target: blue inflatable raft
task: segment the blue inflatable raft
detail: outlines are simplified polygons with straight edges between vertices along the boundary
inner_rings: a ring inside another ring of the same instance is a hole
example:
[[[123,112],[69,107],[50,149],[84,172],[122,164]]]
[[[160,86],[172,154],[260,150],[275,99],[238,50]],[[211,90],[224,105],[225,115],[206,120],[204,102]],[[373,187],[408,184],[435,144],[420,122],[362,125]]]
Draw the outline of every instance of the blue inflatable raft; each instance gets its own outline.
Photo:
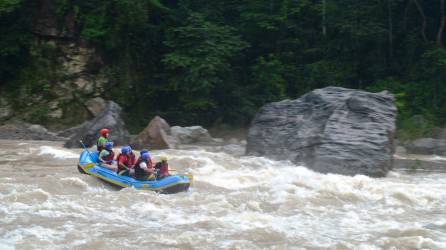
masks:
[[[148,181],[140,181],[128,176],[122,176],[108,169],[101,167],[97,162],[99,153],[86,150],[81,153],[79,160],[78,170],[82,173],[94,176],[106,182],[122,188],[133,187],[137,189],[150,190],[165,193],[174,193],[187,191],[192,182],[193,178],[191,174],[183,174],[171,175],[160,180]]]

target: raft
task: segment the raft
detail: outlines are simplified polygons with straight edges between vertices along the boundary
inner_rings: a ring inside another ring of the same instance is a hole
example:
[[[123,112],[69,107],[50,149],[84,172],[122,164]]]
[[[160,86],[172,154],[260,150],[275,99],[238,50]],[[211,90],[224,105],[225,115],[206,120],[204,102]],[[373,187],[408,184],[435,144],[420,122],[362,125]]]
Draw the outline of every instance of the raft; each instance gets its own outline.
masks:
[[[113,185],[124,188],[131,187],[136,189],[156,191],[157,192],[170,194],[187,191],[192,182],[193,178],[191,174],[179,174],[171,175],[160,180],[146,181],[140,181],[128,176],[123,176],[119,175],[115,172],[100,166],[97,162],[98,160],[98,153],[85,150],[80,155],[78,166],[78,170],[82,173],[91,175]]]

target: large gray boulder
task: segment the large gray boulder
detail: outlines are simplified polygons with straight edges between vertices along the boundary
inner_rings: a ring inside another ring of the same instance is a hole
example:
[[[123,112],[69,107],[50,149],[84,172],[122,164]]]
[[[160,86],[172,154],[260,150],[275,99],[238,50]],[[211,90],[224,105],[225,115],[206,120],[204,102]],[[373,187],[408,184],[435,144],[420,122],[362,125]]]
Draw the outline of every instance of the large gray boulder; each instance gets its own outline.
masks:
[[[374,177],[384,177],[392,167],[393,162],[396,109],[393,95],[387,92],[374,93],[337,87],[328,87],[315,90],[295,100],[287,100],[268,104],[261,108],[254,119],[248,132],[247,149],[247,154],[252,155],[265,156],[280,160],[289,160],[298,164],[304,164],[309,168],[324,173],[333,173],[347,175],[363,174]]]
[[[114,142],[116,146],[117,145],[121,145],[129,143],[130,137],[129,132],[126,130],[124,122],[120,115],[122,110],[120,106],[112,101],[109,101],[103,111],[96,116],[93,120],[85,122],[81,125],[74,128],[71,132],[73,133],[70,138],[65,144],[64,146],[70,148],[77,147],[81,147],[78,141],[82,139],[85,144],[90,146],[95,145],[96,141],[99,136],[99,130],[102,128],[108,128],[110,131],[110,140]]]
[[[421,138],[415,140],[411,142],[407,145],[407,152],[413,154],[425,154],[432,155],[432,154],[445,156],[446,154],[446,140],[437,139],[429,138]]]

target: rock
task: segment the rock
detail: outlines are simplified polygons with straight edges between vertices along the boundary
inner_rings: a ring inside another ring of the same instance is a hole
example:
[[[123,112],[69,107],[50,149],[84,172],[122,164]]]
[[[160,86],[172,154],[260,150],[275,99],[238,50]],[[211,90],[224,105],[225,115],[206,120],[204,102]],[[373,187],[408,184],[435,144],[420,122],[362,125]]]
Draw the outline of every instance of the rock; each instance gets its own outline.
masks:
[[[59,7],[56,1],[50,0],[40,0],[34,20],[33,25],[33,33],[36,35],[49,38],[66,39],[70,38],[74,38],[76,33],[76,19],[77,11],[75,11],[74,7],[69,5],[66,6],[67,9],[63,11],[63,15],[61,15]]]
[[[387,92],[374,93],[337,87],[328,87],[315,90],[295,100],[287,100],[268,104],[261,108],[252,122],[248,135],[247,144],[247,154],[265,156],[280,160],[290,160],[295,163],[299,164],[303,163],[309,168],[322,173],[333,173],[347,175],[361,174],[376,177],[384,177],[392,167],[394,148],[393,141],[395,130],[396,109],[393,96]]]
[[[400,170],[411,171],[436,172],[439,173],[445,173],[446,171],[446,161],[426,158],[400,158],[398,157],[394,159],[394,169]]]
[[[407,151],[408,153],[417,154],[428,154],[433,155],[431,154],[440,155],[446,155],[446,140],[437,139],[429,138],[421,138],[410,142],[407,146]]]
[[[44,134],[48,132],[48,130],[42,126],[37,124],[32,124],[34,125],[29,126],[29,130],[35,133],[39,133]]]
[[[62,109],[59,109],[49,112],[47,116],[51,118],[59,119],[63,117],[63,113]]]
[[[177,126],[173,126],[171,129],[171,134],[179,143],[184,144],[189,144],[199,142],[208,142],[212,141],[212,138],[207,130],[200,126],[183,127]]]
[[[395,153],[399,155],[406,154],[407,152],[406,148],[402,146],[396,146]]]
[[[56,141],[60,141],[64,139],[50,132],[45,128],[40,125],[33,124],[29,124],[19,121],[14,121],[1,126],[0,127],[0,139],[23,140],[43,140]]]
[[[133,139],[131,143],[132,147],[138,149],[146,148],[153,149],[167,149],[175,147],[175,142],[169,136],[170,131],[170,127],[168,123],[162,118],[157,116],[151,120],[146,128]]]
[[[99,97],[95,97],[85,102],[86,106],[90,113],[94,116],[96,116],[105,109],[107,103],[103,98]]]
[[[106,128],[110,129],[110,140],[114,142],[116,146],[119,145],[128,144],[130,136],[128,132],[125,127],[125,124],[123,120],[120,115],[122,110],[119,105],[111,101],[109,101],[106,106],[105,109],[92,120],[86,122],[79,126],[74,129],[74,133],[75,132],[65,144],[64,146],[70,148],[76,147],[80,147],[79,140],[82,139],[86,145],[94,145],[99,135],[98,132],[101,128]]]

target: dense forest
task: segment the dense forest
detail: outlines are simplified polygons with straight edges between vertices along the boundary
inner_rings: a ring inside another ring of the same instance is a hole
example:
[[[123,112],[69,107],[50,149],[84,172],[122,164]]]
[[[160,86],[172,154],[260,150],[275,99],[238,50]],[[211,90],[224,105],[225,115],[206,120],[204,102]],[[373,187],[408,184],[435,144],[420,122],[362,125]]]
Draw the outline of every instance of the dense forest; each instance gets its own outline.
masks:
[[[313,89],[331,85],[375,91],[388,90],[395,94],[399,111],[398,124],[401,129],[419,134],[428,133],[434,126],[444,126],[446,115],[446,0],[220,0],[53,0],[57,17],[63,20],[70,16],[74,21],[74,38],[78,44],[86,44],[96,49],[105,63],[104,71],[111,81],[104,98],[116,100],[127,111],[129,123],[136,127],[144,126],[155,113],[176,124],[200,124],[208,126],[218,124],[231,124],[241,126],[248,124],[259,107],[268,102],[297,97]],[[30,75],[51,79],[51,66],[42,67],[41,57],[49,57],[52,51],[41,53],[33,30],[40,7],[45,0],[0,0],[0,86],[14,98],[13,89],[21,85],[34,85],[30,89],[41,91],[44,96],[52,81],[34,81]],[[413,122],[413,115],[423,115],[427,121],[421,127]]]

